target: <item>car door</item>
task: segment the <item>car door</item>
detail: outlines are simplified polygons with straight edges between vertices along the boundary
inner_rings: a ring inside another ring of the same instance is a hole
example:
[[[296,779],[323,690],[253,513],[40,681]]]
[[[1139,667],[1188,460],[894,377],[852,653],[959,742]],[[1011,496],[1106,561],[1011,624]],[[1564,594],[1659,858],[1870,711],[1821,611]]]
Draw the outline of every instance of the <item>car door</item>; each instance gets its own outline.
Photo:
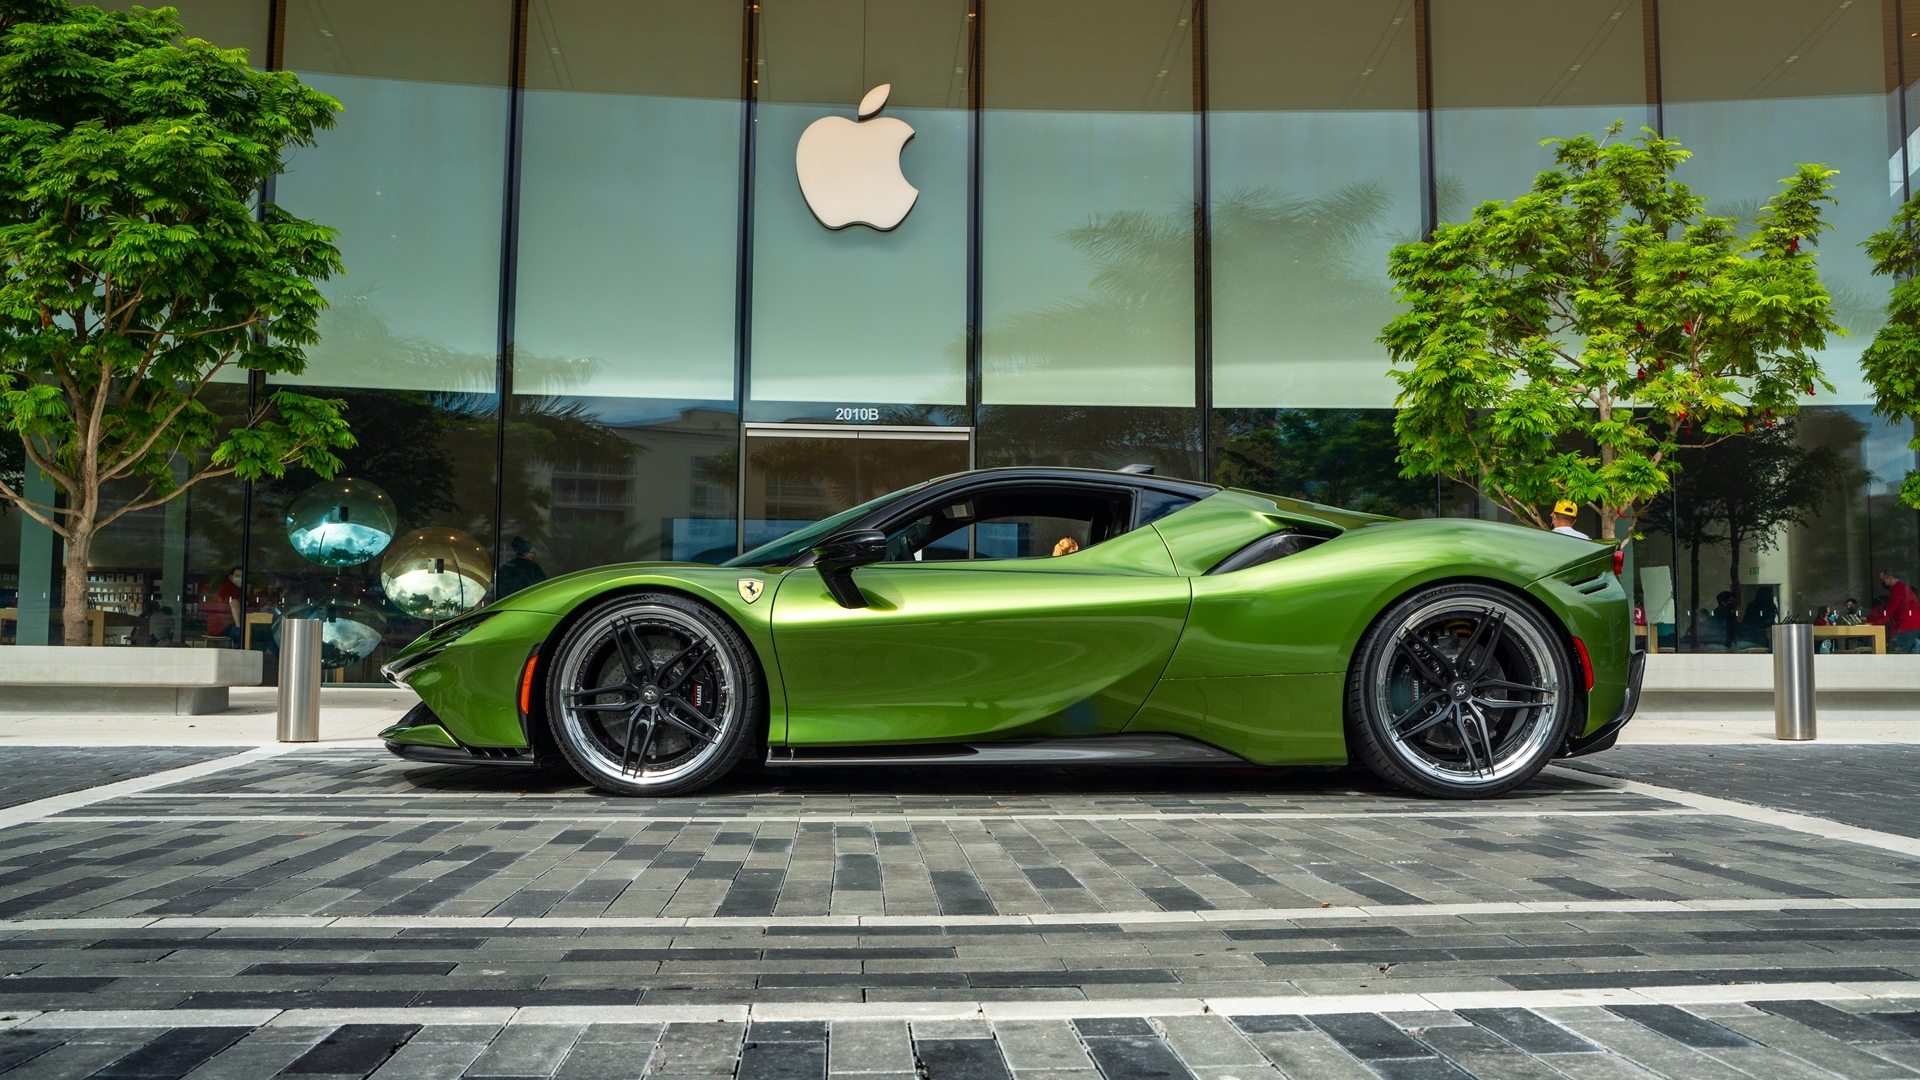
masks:
[[[1133,715],[1166,666],[1185,622],[1192,590],[1153,529],[1133,527],[1140,517],[1133,491],[1120,486],[1051,482],[990,485],[946,494],[878,526],[891,534],[889,560],[852,572],[870,606],[846,609],[834,601],[816,569],[801,569],[783,576],[771,611],[775,649],[788,698],[788,745],[830,745],[1118,732]]]

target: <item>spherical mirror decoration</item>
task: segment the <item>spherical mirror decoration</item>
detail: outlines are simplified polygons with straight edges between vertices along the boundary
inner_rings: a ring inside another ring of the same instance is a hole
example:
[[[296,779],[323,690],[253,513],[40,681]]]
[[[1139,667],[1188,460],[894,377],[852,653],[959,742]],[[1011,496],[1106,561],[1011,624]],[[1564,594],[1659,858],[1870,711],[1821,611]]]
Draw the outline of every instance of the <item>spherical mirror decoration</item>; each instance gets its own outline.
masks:
[[[386,553],[381,566],[381,581],[388,601],[405,613],[418,618],[438,620],[454,617],[481,604],[493,578],[488,553],[469,535],[447,527],[430,527],[416,530],[398,538]]]
[[[286,610],[281,619],[321,619],[321,664],[324,669],[333,670],[343,668],[370,655],[382,642],[387,622],[374,607],[357,600],[310,601]],[[279,644],[281,623],[276,623],[274,629],[275,642]]]
[[[295,551],[310,561],[326,566],[341,567],[362,564],[381,554],[389,546],[398,525],[395,503],[381,488],[365,480],[343,479],[316,484],[291,502],[285,518],[288,538]]]

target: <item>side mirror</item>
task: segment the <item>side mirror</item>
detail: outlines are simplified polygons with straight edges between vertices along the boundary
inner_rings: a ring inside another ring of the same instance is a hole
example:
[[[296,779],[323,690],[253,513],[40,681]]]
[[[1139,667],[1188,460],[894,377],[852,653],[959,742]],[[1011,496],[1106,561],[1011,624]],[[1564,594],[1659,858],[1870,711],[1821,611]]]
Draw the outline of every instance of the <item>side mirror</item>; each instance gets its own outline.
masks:
[[[845,608],[868,607],[867,600],[852,580],[852,569],[884,561],[887,553],[887,536],[883,531],[869,529],[849,531],[835,535],[812,549],[816,566],[835,601]]]

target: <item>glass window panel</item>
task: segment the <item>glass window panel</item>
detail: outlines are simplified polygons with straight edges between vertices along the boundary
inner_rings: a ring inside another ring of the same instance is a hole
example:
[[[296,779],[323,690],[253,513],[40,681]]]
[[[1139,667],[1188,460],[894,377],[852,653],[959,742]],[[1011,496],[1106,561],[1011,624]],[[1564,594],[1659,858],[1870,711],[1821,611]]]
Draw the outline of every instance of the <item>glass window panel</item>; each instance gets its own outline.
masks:
[[[717,561],[735,553],[738,432],[734,387],[743,25],[742,5],[602,0],[532,0],[529,12],[512,413],[508,419],[499,594],[504,595],[544,577],[635,558]]]
[[[287,515],[295,500],[323,481],[310,471],[295,466],[283,478],[262,480],[253,486],[251,545],[241,640],[250,626],[254,647],[274,651],[278,615],[326,619],[325,638],[355,649],[326,656],[328,680],[379,684],[378,666],[429,628],[434,620],[404,611],[384,589],[382,571],[388,555],[398,552],[410,532],[424,528],[457,533],[456,542],[443,545],[450,567],[470,558],[492,578],[498,420],[495,395],[351,388],[327,391],[344,400],[359,444],[338,453],[344,465],[337,478],[372,483],[387,494],[397,519],[397,533],[383,553],[356,564],[332,567],[305,558],[290,541]],[[205,581],[199,617],[210,634],[225,620],[217,591],[227,568],[215,563]],[[271,682],[277,666],[270,660],[266,669]]]
[[[733,401],[736,253],[739,212],[742,10],[739,4],[632,3],[615,0],[536,0],[529,7],[527,81],[523,131],[514,387],[522,393]]]
[[[821,413],[788,403],[961,405],[966,401],[965,370],[969,31],[965,0],[768,0],[762,5],[755,197],[753,332],[750,418],[776,421]],[[861,223],[830,230],[815,217],[801,191],[795,161],[802,133],[825,116],[853,117],[864,94],[884,82],[893,87],[879,118],[901,120],[914,130],[900,157],[902,171],[919,193],[904,221],[885,233]]]
[[[750,550],[880,496],[943,475],[966,469],[968,450],[966,438],[932,438],[907,430],[846,429],[809,431],[796,427],[749,429],[744,528],[746,547]]]
[[[1433,480],[1402,477],[1392,409],[1234,409],[1216,413],[1216,430],[1221,434],[1214,482],[1366,512],[1405,517],[1434,516],[1436,487]]]
[[[982,398],[987,403],[1014,405],[1124,406],[1191,406],[1194,399],[1193,245],[1194,137],[1191,18],[1187,0],[1030,0],[987,11],[981,156],[983,273]]]
[[[501,595],[531,582],[523,571],[550,576],[614,562],[657,559],[716,562],[735,554],[738,453],[737,415],[733,409],[647,399],[516,396],[507,431],[507,472],[503,497],[502,560],[516,571],[501,571]]]
[[[1422,205],[1414,0],[1363,0],[1332,6],[1252,0],[1213,0],[1208,9],[1211,106],[1213,397],[1220,408],[1392,406],[1398,387],[1387,377],[1388,359],[1374,339],[1396,309],[1385,272],[1387,250],[1420,234]]]
[[[1537,172],[1552,166],[1552,149],[1538,145],[1542,139],[1600,134],[1614,121],[1625,120],[1624,138],[1652,124],[1645,64],[1646,44],[1640,0],[1568,0],[1547,4],[1531,0],[1433,0],[1431,36],[1437,211],[1442,221],[1464,220],[1479,203],[1488,199],[1509,200],[1526,192]]]
[[[1880,325],[1889,282],[1874,276],[1860,243],[1883,224],[1903,199],[1897,143],[1890,147],[1887,133],[1893,126],[1885,74],[1881,8],[1859,3],[1809,4],[1783,0],[1669,0],[1660,5],[1665,128],[1695,155],[1677,174],[1708,202],[1708,212],[1740,218],[1742,231],[1750,229],[1757,212],[1801,162],[1821,162],[1841,171],[1834,179],[1837,205],[1822,207],[1826,220],[1836,228],[1819,238],[1819,273],[1835,299],[1834,316],[1853,336],[1831,339],[1821,363],[1838,392],[1818,400],[1845,403],[1871,402],[1872,396],[1858,369],[1858,356]]]
[[[369,0],[288,0],[284,65],[344,104],[336,129],[320,134],[316,147],[295,152],[277,184],[276,199],[291,212],[336,228],[347,272],[322,286],[330,303],[304,375],[284,381],[332,386],[491,392],[495,381],[511,7],[505,0],[419,0],[401,5]]]

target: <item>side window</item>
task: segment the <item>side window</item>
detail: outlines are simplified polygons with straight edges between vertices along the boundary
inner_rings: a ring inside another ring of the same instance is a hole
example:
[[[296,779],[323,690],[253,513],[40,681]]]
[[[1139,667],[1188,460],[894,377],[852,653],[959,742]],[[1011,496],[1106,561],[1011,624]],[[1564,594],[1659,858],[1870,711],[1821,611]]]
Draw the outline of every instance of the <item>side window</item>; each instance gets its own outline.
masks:
[[[973,558],[977,560],[1056,557],[1089,548],[1130,529],[1133,517],[1133,493],[1116,488],[1051,485],[1010,485],[1003,488],[980,489],[936,507],[921,507],[914,517],[889,526],[889,561],[931,561]]]

